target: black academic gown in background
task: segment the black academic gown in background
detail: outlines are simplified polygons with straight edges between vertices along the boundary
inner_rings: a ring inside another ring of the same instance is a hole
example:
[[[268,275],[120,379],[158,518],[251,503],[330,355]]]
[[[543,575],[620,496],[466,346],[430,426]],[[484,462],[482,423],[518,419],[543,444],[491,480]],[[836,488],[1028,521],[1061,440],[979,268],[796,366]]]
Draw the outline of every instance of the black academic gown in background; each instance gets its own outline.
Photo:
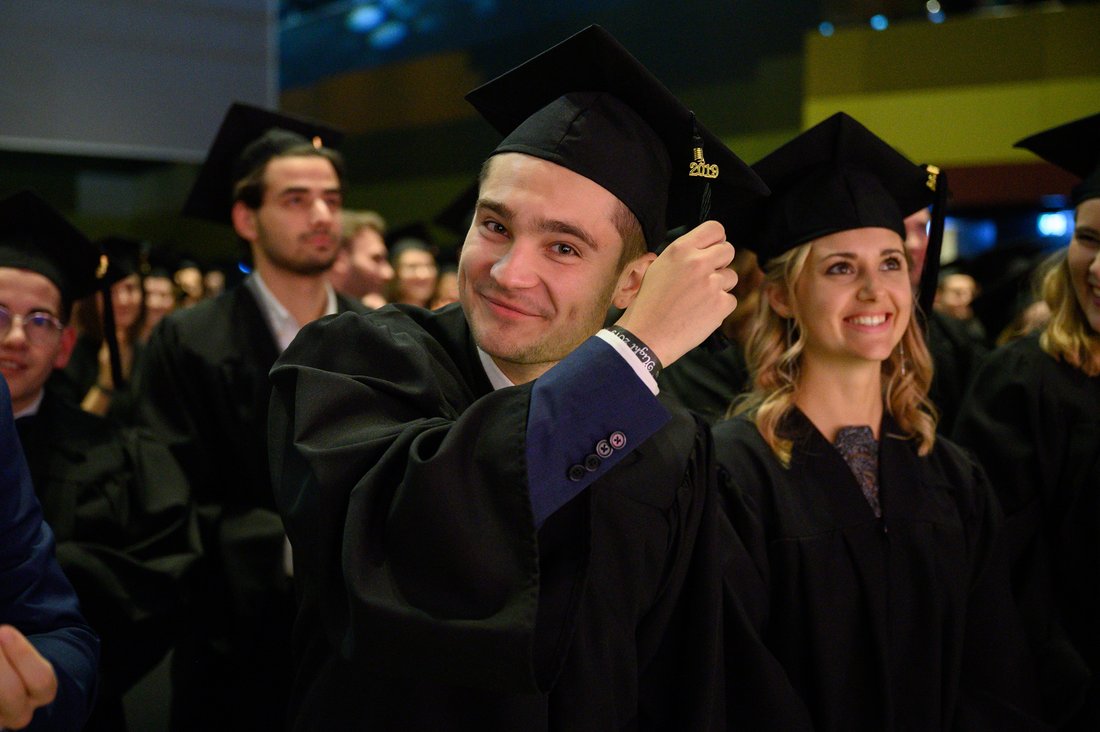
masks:
[[[435,312],[390,306],[365,317],[347,315],[305,328],[272,373],[271,448],[275,492],[292,541],[300,603],[294,641],[296,673],[291,705],[292,729],[503,730],[724,729],[721,645],[721,563],[745,560],[732,541],[718,539],[723,517],[717,509],[708,436],[701,422],[676,408],[671,420],[536,529],[529,498],[525,453],[533,383],[493,392],[477,355],[465,318],[457,305]],[[588,413],[605,422],[615,410],[593,402]]]
[[[934,310],[928,315],[926,340],[933,362],[933,376],[929,391],[929,398],[939,412],[937,430],[940,434],[948,435],[952,433],[957,413],[970,382],[988,351],[982,343],[974,339],[965,322]]]
[[[275,339],[251,291],[243,284],[214,299],[169,314],[156,328],[147,346],[139,383],[141,419],[171,449],[188,478],[197,510],[204,554],[201,595],[196,599],[190,636],[177,647],[173,665],[173,728],[178,729],[275,729],[283,724],[289,677],[289,641],[294,601],[284,562],[285,533],[273,502],[267,459],[267,408],[270,395],[269,371],[279,354]],[[366,311],[360,304],[338,295],[338,310]]]
[[[87,730],[125,729],[121,696],[161,661],[179,635],[193,571],[199,556],[199,542],[185,477],[166,448],[135,430],[119,428],[100,417],[88,413],[47,391],[36,414],[15,420],[44,517],[55,533],[57,560],[75,588],[85,616],[102,639],[99,697]]]
[[[1004,509],[1011,549],[1013,591],[1036,649],[1047,717],[1069,729],[1100,730],[1100,459],[1100,378],[1092,378],[1042,352],[1036,335],[1003,346],[988,357],[962,407],[954,433],[959,442],[973,450],[982,461]]]
[[[91,338],[86,334],[81,334],[77,340],[67,365],[63,370],[57,371],[50,377],[49,386],[52,392],[75,404],[80,405],[88,393],[99,380],[99,353],[102,343]],[[134,343],[130,379],[122,386],[116,387],[110,398],[107,417],[120,425],[131,426],[137,424],[140,395],[133,386],[140,377],[144,354],[144,344]]]
[[[990,730],[1042,729],[1031,661],[1009,593],[1003,553],[998,542],[999,510],[979,467],[954,446],[940,439],[930,456],[919,458],[914,442],[897,437],[898,429],[891,419],[884,418],[879,459],[882,520],[876,518],[844,459],[797,409],[784,424],[795,437],[790,468],[783,468],[750,420],[743,416],[721,423],[714,428],[715,449],[730,478],[735,498],[755,509],[755,527],[736,519],[735,525],[756,556],[767,557],[758,569],[766,591],[765,605],[754,609],[766,644],[786,673],[735,699],[750,719],[757,704],[796,712],[774,698],[793,689],[816,730]]]
[[[685,407],[701,416],[709,423],[714,424],[725,417],[734,399],[752,385],[741,346],[731,341],[727,346],[716,352],[705,346],[697,346],[661,372],[658,382],[662,391],[676,397]]]

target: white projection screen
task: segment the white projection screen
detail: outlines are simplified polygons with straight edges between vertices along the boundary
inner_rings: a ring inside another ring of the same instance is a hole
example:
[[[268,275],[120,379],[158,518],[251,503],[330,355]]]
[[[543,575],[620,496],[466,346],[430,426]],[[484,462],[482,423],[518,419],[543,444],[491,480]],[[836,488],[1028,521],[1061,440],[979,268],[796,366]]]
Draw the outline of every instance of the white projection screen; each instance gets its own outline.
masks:
[[[228,105],[236,100],[275,108],[278,101],[277,9],[275,0],[0,0],[0,150],[185,162],[201,160]]]

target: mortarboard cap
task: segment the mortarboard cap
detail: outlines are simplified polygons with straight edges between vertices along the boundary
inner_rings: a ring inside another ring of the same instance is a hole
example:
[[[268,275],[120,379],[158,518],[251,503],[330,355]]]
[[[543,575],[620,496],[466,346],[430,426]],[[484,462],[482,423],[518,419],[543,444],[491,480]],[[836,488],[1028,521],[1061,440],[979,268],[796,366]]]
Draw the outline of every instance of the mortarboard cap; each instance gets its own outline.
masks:
[[[213,142],[183,208],[183,215],[225,224],[230,222],[234,188],[237,183],[280,153],[303,144],[336,149],[343,137],[341,132],[322,123],[240,103],[234,103],[229,109]]]
[[[754,211],[738,219],[733,226],[746,246],[756,251],[761,264],[799,245],[829,234],[856,228],[883,227],[897,232],[901,238],[905,239],[904,218],[933,203],[935,192],[929,181],[929,171],[909,160],[850,116],[838,113],[806,131],[757,162],[753,168],[772,190],[772,195]]]
[[[479,191],[479,182],[475,180],[464,188],[449,204],[432,219],[433,223],[448,231],[464,238],[470,228],[475,210]]]
[[[30,191],[21,191],[0,201],[0,266],[29,270],[44,276],[57,286],[65,303],[71,303],[93,293],[98,287],[97,275],[100,265],[100,250],[52,206]]]
[[[395,261],[399,254],[410,249],[417,249],[427,251],[434,255],[437,249],[433,236],[425,223],[421,221],[415,221],[404,225],[390,229],[386,234],[385,238],[391,261]]]
[[[1100,112],[1032,135],[1017,142],[1014,147],[1028,150],[1051,163],[1080,177],[1082,181],[1072,190],[1072,201],[1074,206],[1088,199],[1100,197]]]
[[[143,251],[146,245],[143,241],[121,236],[113,235],[98,240],[97,244],[101,252],[107,259],[107,269],[100,282],[100,286],[109,286],[133,274],[142,272]]]
[[[728,226],[737,208],[767,193],[767,186],[716,137],[695,121],[693,113],[607,32],[599,26],[591,26],[469,93],[466,98],[505,138],[493,153],[522,152],[557,164],[592,180],[613,194],[637,216],[651,250],[662,245],[667,228],[685,224],[696,225],[707,208],[704,190],[709,182],[711,217]]]

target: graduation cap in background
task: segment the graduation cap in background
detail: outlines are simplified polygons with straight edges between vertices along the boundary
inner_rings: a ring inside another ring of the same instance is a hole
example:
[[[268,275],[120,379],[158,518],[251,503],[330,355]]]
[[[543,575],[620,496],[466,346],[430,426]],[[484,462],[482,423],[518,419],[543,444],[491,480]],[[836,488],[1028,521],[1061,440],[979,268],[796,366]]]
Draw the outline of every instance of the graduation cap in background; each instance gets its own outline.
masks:
[[[322,123],[237,102],[231,105],[217,133],[183,208],[183,215],[225,224],[230,222],[234,187],[241,180],[279,154],[294,147],[305,145],[335,149],[343,139],[343,132]]]
[[[116,235],[112,235],[96,241],[102,253],[107,257],[107,269],[100,282],[101,287],[107,287],[133,274],[144,274],[143,260],[148,244],[142,240]]]
[[[146,277],[155,277],[172,279],[181,258],[166,246],[160,245],[154,245],[147,242],[142,254],[142,274]]]
[[[391,262],[395,262],[400,253],[412,249],[427,251],[435,256],[438,251],[434,238],[426,223],[418,220],[387,231],[385,238]]]
[[[1083,179],[1072,191],[1072,202],[1075,206],[1088,199],[1100,197],[1100,112],[1035,134],[1016,142],[1014,147],[1028,150],[1051,163]]]
[[[476,180],[464,188],[451,202],[432,219],[432,223],[458,236],[459,246],[462,243],[472,223],[481,184]]]
[[[20,191],[0,201],[0,266],[29,270],[42,275],[55,284],[60,292],[65,309],[75,301],[92,294],[97,289],[100,264],[100,250],[61,214],[42,198],[29,191]]]
[[[727,226],[739,208],[767,193],[767,186],[715,136],[695,120],[694,114],[603,28],[592,25],[468,94],[466,98],[505,138],[493,153],[520,152],[555,163],[592,180],[613,194],[636,215],[651,250],[663,244],[666,231],[673,226],[698,224],[701,218],[715,218]]]
[[[797,246],[829,234],[865,227],[882,227],[892,230],[905,240],[904,217],[934,204],[927,256],[921,282],[921,305],[926,313],[934,296],[942,236],[947,181],[937,168],[915,164],[846,113],[837,113],[770,153],[752,167],[772,190],[772,195],[753,211],[747,213],[734,222],[733,230],[756,252],[762,268],[773,258]]]

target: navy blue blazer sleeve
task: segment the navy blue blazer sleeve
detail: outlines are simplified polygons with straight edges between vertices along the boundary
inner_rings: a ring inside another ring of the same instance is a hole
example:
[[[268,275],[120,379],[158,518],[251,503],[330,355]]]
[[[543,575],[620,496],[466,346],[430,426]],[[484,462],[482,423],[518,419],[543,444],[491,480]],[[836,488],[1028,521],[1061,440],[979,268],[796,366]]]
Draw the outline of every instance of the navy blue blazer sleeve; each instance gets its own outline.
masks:
[[[527,425],[526,452],[531,505],[537,526],[608,471],[626,455],[665,425],[671,416],[617,351],[598,337],[592,337],[534,382],[531,395]]]
[[[12,416],[10,397],[6,383],[0,378],[0,622],[16,627],[53,666],[58,679],[58,693],[54,702],[36,711],[29,730],[77,730],[82,728],[94,697],[99,649],[99,640],[81,616],[76,595],[55,559],[53,534],[43,520],[40,506],[35,495]]]

